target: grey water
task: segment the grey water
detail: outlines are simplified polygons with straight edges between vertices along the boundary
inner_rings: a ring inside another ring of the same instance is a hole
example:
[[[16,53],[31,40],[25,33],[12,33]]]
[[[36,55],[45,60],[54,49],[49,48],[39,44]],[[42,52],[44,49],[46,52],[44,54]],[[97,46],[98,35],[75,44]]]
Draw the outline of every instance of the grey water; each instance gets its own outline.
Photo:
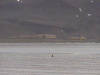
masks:
[[[100,44],[98,43],[1,43],[0,46],[0,75],[100,75]],[[53,54],[53,58],[52,56]]]
[[[66,53],[81,54],[85,54],[90,53],[88,54],[94,53],[92,54],[96,53],[100,53],[100,43],[1,43],[0,46],[0,52],[6,52],[21,53]]]

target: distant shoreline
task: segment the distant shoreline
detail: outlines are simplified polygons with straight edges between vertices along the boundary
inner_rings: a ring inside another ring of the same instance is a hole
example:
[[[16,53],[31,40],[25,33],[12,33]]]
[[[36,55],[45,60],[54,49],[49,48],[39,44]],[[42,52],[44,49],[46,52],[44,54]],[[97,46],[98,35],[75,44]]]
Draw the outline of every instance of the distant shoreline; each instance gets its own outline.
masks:
[[[96,40],[70,40],[56,39],[0,39],[0,43],[100,43],[100,41]]]

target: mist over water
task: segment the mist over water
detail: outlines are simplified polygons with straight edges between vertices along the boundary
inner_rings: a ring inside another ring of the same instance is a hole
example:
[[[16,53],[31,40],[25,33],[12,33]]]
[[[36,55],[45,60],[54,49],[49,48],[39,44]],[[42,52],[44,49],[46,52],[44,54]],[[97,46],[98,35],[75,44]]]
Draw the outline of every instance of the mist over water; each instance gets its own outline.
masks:
[[[95,54],[100,53],[100,44],[98,43],[1,43],[0,46],[0,52],[4,52],[19,53],[65,53],[80,54]]]
[[[0,43],[0,75],[100,75],[100,44],[98,43]],[[53,58],[52,56],[53,53]]]

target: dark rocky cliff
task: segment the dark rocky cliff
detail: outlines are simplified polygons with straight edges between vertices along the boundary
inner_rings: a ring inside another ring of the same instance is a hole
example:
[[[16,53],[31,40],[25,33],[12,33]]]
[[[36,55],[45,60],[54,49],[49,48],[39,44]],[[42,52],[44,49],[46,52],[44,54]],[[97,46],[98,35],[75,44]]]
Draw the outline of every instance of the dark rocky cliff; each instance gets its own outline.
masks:
[[[0,0],[0,37],[8,37],[15,36],[32,34],[36,33],[41,34],[55,34],[59,37],[63,38],[67,38],[67,37],[80,35],[85,36],[91,38],[99,37],[100,33],[100,4],[100,0],[22,0],[18,2],[17,0]]]

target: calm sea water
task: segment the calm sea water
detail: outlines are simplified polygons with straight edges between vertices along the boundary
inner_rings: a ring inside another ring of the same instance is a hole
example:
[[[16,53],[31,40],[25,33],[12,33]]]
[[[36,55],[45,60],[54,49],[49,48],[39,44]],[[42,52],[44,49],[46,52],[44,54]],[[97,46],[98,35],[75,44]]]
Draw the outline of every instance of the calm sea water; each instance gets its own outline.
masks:
[[[100,75],[100,44],[92,43],[72,43],[66,43],[68,44],[62,43],[55,43],[57,44],[51,43],[27,43],[29,44],[23,43],[1,43],[0,46],[0,75]],[[53,53],[53,58],[52,56]]]
[[[67,53],[80,54],[84,54],[91,53],[89,54],[94,53],[100,53],[100,44],[98,43],[1,43],[0,46],[0,52],[7,52],[22,53]]]
[[[50,53],[43,54],[41,53],[38,54],[34,53],[0,53],[0,75],[100,75],[100,55],[98,54],[90,54],[78,55],[58,53],[53,53],[54,57],[51,57],[52,54]]]

